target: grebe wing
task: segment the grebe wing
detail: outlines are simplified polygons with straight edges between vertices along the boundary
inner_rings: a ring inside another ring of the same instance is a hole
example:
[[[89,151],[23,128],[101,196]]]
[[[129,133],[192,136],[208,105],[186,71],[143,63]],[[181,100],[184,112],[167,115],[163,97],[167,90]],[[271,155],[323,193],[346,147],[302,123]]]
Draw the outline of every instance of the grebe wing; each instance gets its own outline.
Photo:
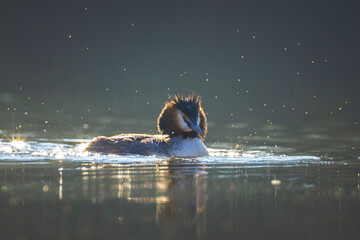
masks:
[[[85,150],[86,151],[98,152],[102,153],[111,154],[127,154],[150,155],[168,155],[168,143],[170,138],[168,136],[160,135],[134,134],[122,134],[117,136],[107,137],[101,136],[94,139],[89,143]]]

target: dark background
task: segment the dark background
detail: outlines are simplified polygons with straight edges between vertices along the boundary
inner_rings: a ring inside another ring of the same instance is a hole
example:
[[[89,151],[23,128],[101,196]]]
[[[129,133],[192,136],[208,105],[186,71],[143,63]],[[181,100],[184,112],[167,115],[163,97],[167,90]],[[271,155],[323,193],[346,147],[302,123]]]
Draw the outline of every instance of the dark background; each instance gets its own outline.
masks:
[[[29,119],[39,112],[49,116],[58,113],[66,115],[81,113],[89,118],[99,116],[111,116],[120,118],[143,118],[152,121],[156,118],[168,94],[177,93],[188,94],[194,91],[202,95],[206,112],[210,121],[225,123],[230,122],[270,121],[286,123],[308,121],[343,120],[358,124],[360,102],[359,92],[360,24],[359,4],[355,1],[96,1],[0,0],[0,110],[24,112]]]

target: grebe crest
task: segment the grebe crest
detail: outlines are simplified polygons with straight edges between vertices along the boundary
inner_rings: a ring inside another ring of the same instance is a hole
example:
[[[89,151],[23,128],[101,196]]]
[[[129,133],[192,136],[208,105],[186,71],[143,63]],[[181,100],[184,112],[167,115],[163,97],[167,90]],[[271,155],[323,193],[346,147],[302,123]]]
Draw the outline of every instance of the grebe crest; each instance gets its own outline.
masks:
[[[177,94],[173,96],[169,96],[169,101],[165,103],[164,107],[158,118],[158,131],[162,134],[166,134],[172,137],[180,136],[183,137],[198,137],[204,139],[206,135],[207,131],[207,120],[204,112],[201,106],[201,99],[199,95],[193,94],[188,97],[181,96]]]
[[[111,137],[97,137],[91,141],[85,151],[90,151],[106,153],[119,154],[157,155],[163,155],[185,157],[207,156],[208,152],[202,140],[205,138],[207,131],[207,120],[201,105],[201,99],[199,95],[193,94],[187,97],[176,94],[173,96],[169,96],[169,100],[165,104],[158,118],[157,122],[158,130],[162,135],[132,134],[123,134]]]

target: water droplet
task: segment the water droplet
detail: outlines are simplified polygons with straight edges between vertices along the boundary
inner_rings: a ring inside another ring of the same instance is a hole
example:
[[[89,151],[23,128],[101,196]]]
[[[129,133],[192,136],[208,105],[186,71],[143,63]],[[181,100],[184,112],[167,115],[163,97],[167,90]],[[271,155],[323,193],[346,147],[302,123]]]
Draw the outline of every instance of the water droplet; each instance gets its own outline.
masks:
[[[282,184],[281,183],[281,181],[276,179],[272,179],[274,180],[271,180],[271,184],[275,186]]]
[[[49,186],[48,185],[44,185],[42,188],[42,189],[44,192],[48,192],[49,188]]]

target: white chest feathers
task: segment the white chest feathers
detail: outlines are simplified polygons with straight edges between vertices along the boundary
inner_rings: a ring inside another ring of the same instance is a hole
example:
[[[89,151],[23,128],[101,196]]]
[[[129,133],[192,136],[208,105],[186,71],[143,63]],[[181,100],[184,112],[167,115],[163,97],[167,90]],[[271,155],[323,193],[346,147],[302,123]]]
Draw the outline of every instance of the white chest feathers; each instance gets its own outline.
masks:
[[[189,138],[185,139],[179,138],[175,138],[177,139],[172,139],[173,143],[172,151],[171,152],[171,156],[182,157],[190,157],[207,156],[209,155],[208,151],[202,140],[199,138]]]

